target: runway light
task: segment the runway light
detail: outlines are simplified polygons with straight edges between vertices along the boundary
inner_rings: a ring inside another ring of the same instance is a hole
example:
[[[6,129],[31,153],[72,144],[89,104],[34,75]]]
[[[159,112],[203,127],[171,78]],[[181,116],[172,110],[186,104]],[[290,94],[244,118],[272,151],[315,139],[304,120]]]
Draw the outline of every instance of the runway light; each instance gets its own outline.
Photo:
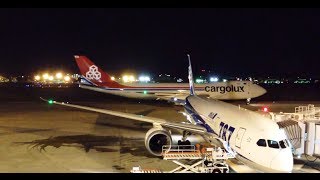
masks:
[[[115,79],[115,77],[112,76],[111,79],[113,82]]]
[[[150,81],[150,77],[148,76],[140,76],[139,79],[140,82],[149,82]]]
[[[124,75],[122,79],[123,79],[123,82],[131,82],[135,81],[135,77],[132,75]]]
[[[35,78],[35,80],[39,81],[40,80],[40,76],[38,75],[37,75],[33,78]]]
[[[55,79],[54,78],[53,76],[49,76],[49,78],[47,78],[51,81]]]
[[[42,75],[43,79],[45,79],[45,80],[49,78],[49,74],[47,73],[46,73]]]
[[[49,105],[50,104],[53,104],[53,100],[49,99],[51,100],[48,100]]]
[[[267,107],[263,107],[263,111],[266,112],[268,112],[269,111]]]
[[[203,83],[205,81],[202,79],[196,79],[196,83]]]
[[[58,72],[57,74],[56,72],[56,77],[57,79],[61,79],[63,75],[61,74],[63,73]]]
[[[135,81],[135,80],[134,76],[130,75],[132,76],[129,76],[129,81],[131,82]]]
[[[124,82],[128,82],[129,80],[128,76],[126,75],[125,74],[122,78]]]
[[[219,79],[216,77],[210,77],[210,82],[217,82]]]
[[[66,82],[70,81],[70,77],[69,76],[65,76],[64,79]]]

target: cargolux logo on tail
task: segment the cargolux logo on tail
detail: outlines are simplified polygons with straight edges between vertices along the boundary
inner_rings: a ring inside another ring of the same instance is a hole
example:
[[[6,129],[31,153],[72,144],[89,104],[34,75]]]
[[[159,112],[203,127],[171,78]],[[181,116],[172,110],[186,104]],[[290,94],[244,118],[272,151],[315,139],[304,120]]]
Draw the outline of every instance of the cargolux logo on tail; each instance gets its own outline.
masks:
[[[93,65],[89,67],[89,71],[87,72],[86,73],[86,78],[90,80],[94,79],[96,80],[100,80],[101,76],[101,74],[98,70],[98,67],[94,65]]]

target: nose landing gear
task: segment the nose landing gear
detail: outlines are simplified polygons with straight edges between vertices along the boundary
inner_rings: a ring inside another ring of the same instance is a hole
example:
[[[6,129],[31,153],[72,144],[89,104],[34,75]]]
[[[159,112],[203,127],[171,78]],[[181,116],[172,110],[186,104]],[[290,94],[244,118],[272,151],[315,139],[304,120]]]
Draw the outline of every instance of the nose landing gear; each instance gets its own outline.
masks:
[[[246,100],[246,104],[249,105],[251,100],[251,98],[247,98]]]

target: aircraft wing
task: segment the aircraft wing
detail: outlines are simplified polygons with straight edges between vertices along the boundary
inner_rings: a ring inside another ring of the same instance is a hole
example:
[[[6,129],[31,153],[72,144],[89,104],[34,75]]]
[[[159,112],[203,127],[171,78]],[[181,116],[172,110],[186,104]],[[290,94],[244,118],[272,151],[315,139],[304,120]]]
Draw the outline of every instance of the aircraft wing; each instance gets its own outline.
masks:
[[[104,109],[97,108],[84,106],[67,103],[63,102],[59,102],[50,100],[44,99],[40,97],[43,101],[46,101],[50,103],[80,109],[110,115],[126,118],[138,121],[146,122],[150,123],[164,127],[181,130],[185,130],[190,132],[202,135],[207,133],[207,130],[203,127],[191,124],[175,123],[166,121],[166,120],[159,118],[152,117],[134,114],[108,110]]]
[[[172,98],[183,99],[184,99],[189,95],[188,92],[183,92],[179,93],[155,93],[156,96],[161,99],[168,100]]]

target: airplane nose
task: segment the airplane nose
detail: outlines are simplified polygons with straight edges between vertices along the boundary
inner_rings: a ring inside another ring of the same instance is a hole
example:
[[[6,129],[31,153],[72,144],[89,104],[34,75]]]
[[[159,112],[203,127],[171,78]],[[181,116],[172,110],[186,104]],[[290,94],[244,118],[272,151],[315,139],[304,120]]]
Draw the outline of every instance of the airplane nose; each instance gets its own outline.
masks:
[[[267,92],[266,89],[260,86],[259,85],[260,89],[261,90],[259,90],[261,94],[262,95],[266,93]]]
[[[266,93],[267,92],[266,89],[258,85],[254,84],[254,86],[253,84],[254,88],[253,92],[255,92],[254,95],[256,97],[260,96]]]
[[[280,151],[271,162],[270,164],[270,168],[274,170],[276,172],[287,172],[287,173],[292,171],[293,167],[293,156],[291,151],[290,148],[286,148],[288,149],[284,149],[280,150]]]

